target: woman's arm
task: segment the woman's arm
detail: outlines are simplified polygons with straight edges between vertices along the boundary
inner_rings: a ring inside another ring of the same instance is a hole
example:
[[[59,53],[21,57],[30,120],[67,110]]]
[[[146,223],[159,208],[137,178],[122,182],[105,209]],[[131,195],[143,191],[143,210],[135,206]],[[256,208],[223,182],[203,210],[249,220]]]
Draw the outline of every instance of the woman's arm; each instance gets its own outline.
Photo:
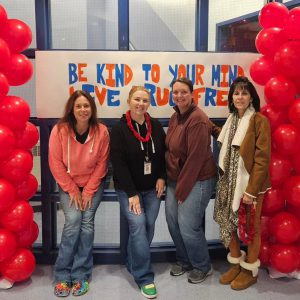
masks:
[[[111,133],[111,143],[110,148],[111,146],[110,152],[113,169],[114,178],[119,182],[123,190],[127,193],[128,197],[132,197],[138,194],[134,183],[128,166],[127,159],[125,151],[126,144],[123,136],[122,135],[121,128],[118,126],[114,126]]]
[[[96,143],[100,143],[100,145],[98,153],[98,157],[95,169],[94,170],[91,174],[87,183],[84,188],[83,193],[83,195],[87,195],[91,197],[95,194],[98,189],[101,183],[103,178],[106,176],[108,168],[109,154],[109,141],[110,143],[109,135],[108,131],[106,127],[102,125],[99,129],[99,135],[96,136],[97,140]]]
[[[271,151],[271,132],[269,123],[266,118],[260,118],[255,127],[255,137],[256,139],[254,157],[254,164],[251,171],[249,181],[245,193],[252,197],[256,198],[261,190],[264,183],[266,179],[268,173]]]
[[[182,168],[178,177],[175,194],[176,197],[179,202],[183,202],[189,194],[193,187],[196,182],[199,175],[199,170],[201,170],[203,165],[207,158],[207,154],[210,149],[209,145],[211,137],[209,133],[209,125],[203,122],[199,122],[187,129],[186,135],[187,145],[187,157]]]
[[[48,157],[49,161],[49,166],[53,176],[61,188],[66,192],[73,198],[80,192],[78,187],[71,177],[69,173],[67,173],[67,168],[63,162],[63,149],[62,145],[63,141],[62,136],[58,131],[58,126],[56,125],[52,130],[50,135],[49,142],[49,153]]]

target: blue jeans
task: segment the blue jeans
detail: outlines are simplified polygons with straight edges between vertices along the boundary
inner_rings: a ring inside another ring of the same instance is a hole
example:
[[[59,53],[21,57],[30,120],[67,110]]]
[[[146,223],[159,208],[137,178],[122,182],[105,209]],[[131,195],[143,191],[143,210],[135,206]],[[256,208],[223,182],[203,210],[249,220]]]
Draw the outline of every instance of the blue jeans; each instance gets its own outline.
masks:
[[[153,283],[154,279],[154,274],[151,267],[150,245],[154,235],[155,223],[160,207],[160,200],[157,198],[155,189],[144,191],[140,191],[138,194],[140,199],[141,209],[141,215],[136,215],[133,211],[129,212],[129,202],[127,194],[121,190],[116,190],[118,197],[122,214],[124,215],[128,223],[129,229],[129,235],[127,249],[127,270],[133,275],[134,279],[139,287],[143,286],[150,283]]]
[[[65,217],[65,221],[59,251],[54,270],[54,277],[55,282],[64,281],[70,282],[80,280],[88,280],[91,276],[93,264],[93,256],[92,256],[94,236],[94,220],[97,209],[101,201],[103,192],[103,185],[101,185],[95,194],[92,200],[92,207],[88,208],[84,211],[77,210],[74,203],[69,208],[69,201],[70,199],[69,194],[59,189],[60,201]]]
[[[205,234],[202,227],[202,223],[206,208],[211,197],[214,191],[216,182],[215,178],[211,178],[203,181],[197,181],[190,193],[183,203],[179,204],[175,196],[176,182],[168,181],[167,189],[166,202],[165,206],[166,210],[166,218],[170,234],[174,242],[176,249],[176,258],[180,264],[192,267],[206,273],[210,270],[211,264]]]

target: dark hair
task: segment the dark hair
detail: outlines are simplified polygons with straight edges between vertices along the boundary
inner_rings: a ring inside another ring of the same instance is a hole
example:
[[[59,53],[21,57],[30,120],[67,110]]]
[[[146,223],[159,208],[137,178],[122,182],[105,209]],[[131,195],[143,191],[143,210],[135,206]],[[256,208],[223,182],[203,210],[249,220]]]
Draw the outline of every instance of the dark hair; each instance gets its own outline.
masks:
[[[89,126],[93,128],[98,128],[97,111],[96,105],[94,100],[92,96],[87,92],[82,90],[75,90],[70,96],[66,103],[63,117],[58,122],[59,128],[62,123],[67,123],[69,127],[73,129],[75,132],[76,119],[73,112],[75,102],[80,96],[84,96],[88,101],[91,107],[91,116],[89,120]]]
[[[247,77],[239,76],[232,83],[229,90],[228,99],[228,106],[230,113],[236,112],[237,111],[233,103],[233,94],[236,89],[238,89],[245,90],[249,92],[252,99],[252,104],[256,112],[260,112],[260,99],[258,94],[254,86],[249,80]]]
[[[171,86],[173,91],[173,85],[177,82],[179,82],[187,85],[188,86],[191,93],[193,92],[193,84],[191,80],[185,77],[182,77],[178,78],[173,81],[172,80]]]

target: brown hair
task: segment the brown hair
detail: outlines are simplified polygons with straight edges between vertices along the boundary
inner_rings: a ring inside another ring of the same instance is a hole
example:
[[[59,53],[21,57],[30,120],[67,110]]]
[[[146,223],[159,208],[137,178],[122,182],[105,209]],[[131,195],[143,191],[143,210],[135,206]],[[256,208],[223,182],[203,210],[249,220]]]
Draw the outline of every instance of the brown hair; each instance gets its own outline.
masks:
[[[75,102],[80,96],[84,96],[88,101],[91,107],[91,116],[89,120],[89,126],[94,129],[98,128],[97,109],[95,102],[93,98],[88,92],[81,90],[75,90],[70,96],[66,103],[63,117],[58,121],[58,127],[60,128],[61,124],[66,123],[67,123],[69,127],[73,129],[75,131],[76,122],[77,122],[73,112]]]
[[[254,86],[249,80],[248,78],[243,76],[238,76],[232,83],[229,90],[228,97],[228,106],[230,113],[236,112],[237,110],[234,105],[233,102],[233,94],[236,89],[238,89],[245,90],[249,92],[252,99],[252,104],[256,112],[260,112],[260,99],[258,94]]]
[[[177,82],[182,83],[188,86],[191,93],[193,92],[193,84],[191,80],[185,77],[182,77],[178,78],[173,81],[172,80],[171,86],[173,91],[173,85]]]

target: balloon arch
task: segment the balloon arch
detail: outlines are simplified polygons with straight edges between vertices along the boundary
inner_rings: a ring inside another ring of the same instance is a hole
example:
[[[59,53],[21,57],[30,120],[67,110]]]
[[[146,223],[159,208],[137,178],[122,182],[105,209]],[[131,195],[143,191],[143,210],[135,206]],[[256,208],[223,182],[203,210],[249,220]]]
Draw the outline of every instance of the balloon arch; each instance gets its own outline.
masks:
[[[32,33],[27,24],[17,19],[8,19],[5,9],[0,4],[0,279],[2,286],[4,281],[7,286],[2,288],[11,287],[13,283],[24,280],[30,277],[35,267],[35,259],[31,251],[32,245],[38,236],[39,230],[33,219],[33,210],[28,201],[37,191],[38,184],[37,180],[31,173],[33,166],[33,158],[31,150],[39,138],[38,130],[32,123],[28,122],[30,115],[30,108],[25,100],[17,96],[8,95],[10,86],[19,86],[27,82],[33,75],[33,66],[29,59],[24,55],[20,53],[28,48],[32,39]]]
[[[258,34],[255,41],[256,47],[261,56],[250,65],[250,75],[257,84],[264,86],[264,95],[267,104],[260,110],[269,119],[272,132],[272,155],[269,169],[272,187],[266,194],[263,205],[262,214],[262,242],[260,256],[262,263],[269,268],[271,277],[277,277],[288,276],[300,279],[300,79],[300,7],[293,8],[289,11],[283,3],[273,2],[264,6],[260,12],[259,17],[260,24],[263,28]]]

